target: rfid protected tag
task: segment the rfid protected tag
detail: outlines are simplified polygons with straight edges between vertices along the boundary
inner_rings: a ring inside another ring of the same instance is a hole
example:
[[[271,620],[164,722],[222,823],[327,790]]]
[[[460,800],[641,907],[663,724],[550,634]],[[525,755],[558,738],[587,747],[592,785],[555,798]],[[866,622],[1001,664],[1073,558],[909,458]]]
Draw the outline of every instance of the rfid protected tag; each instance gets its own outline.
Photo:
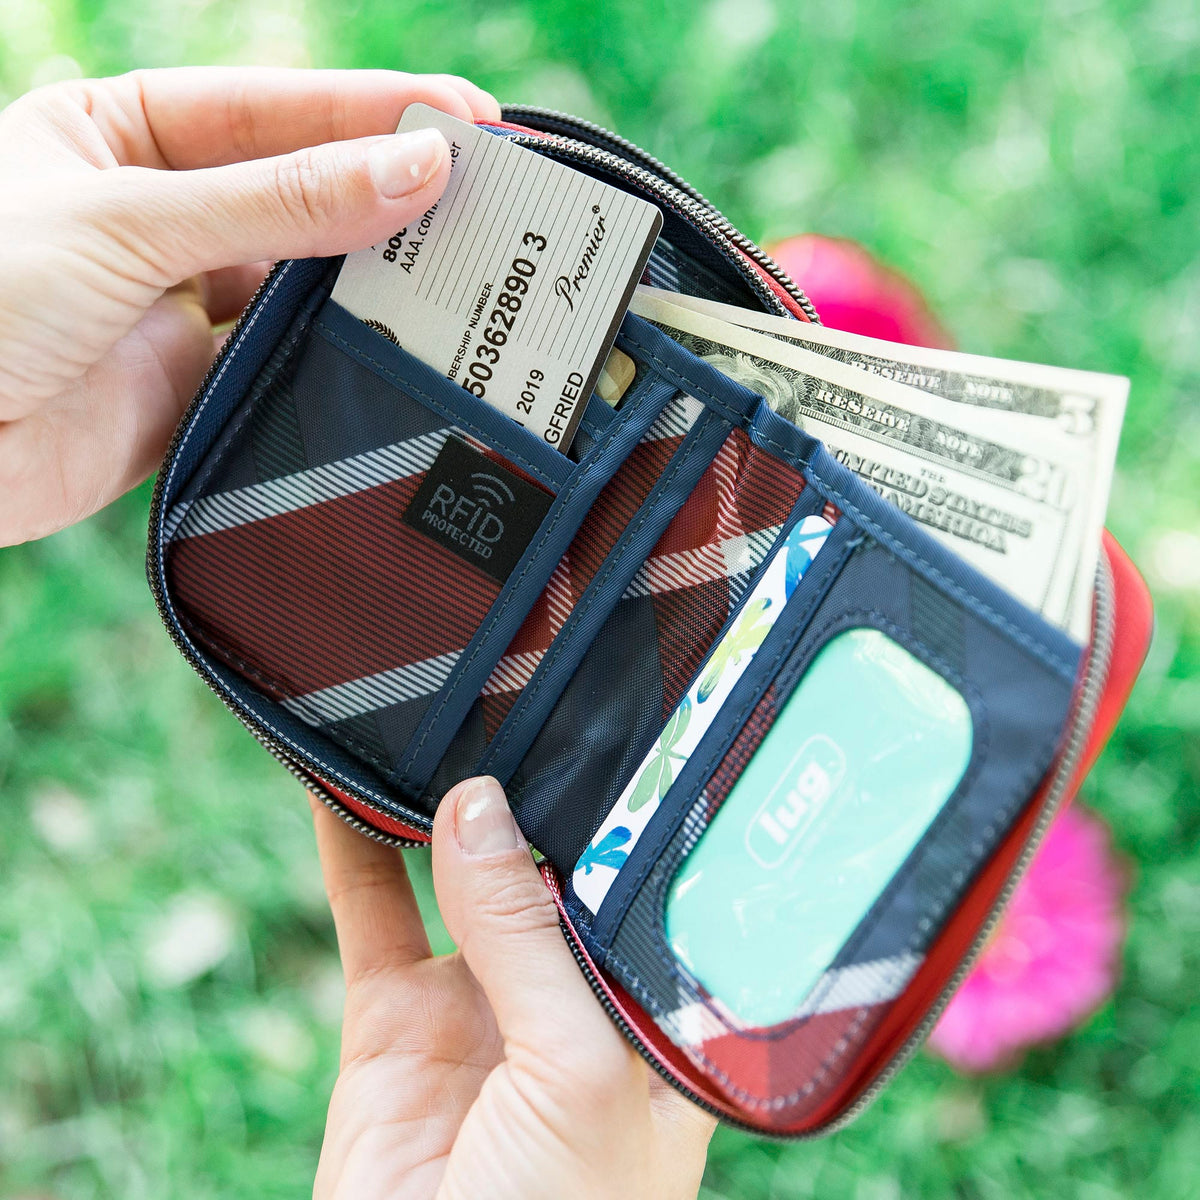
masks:
[[[766,1027],[802,1015],[810,992],[871,909],[956,788],[970,761],[973,733],[970,711],[960,693],[902,646],[875,628],[854,628],[835,636],[818,654],[724,802],[677,873],[666,902],[666,941],[681,964],[729,1013],[747,1026]]]
[[[404,522],[502,583],[510,576],[553,502],[554,497],[456,437],[449,436],[426,473],[425,478],[401,518]]]

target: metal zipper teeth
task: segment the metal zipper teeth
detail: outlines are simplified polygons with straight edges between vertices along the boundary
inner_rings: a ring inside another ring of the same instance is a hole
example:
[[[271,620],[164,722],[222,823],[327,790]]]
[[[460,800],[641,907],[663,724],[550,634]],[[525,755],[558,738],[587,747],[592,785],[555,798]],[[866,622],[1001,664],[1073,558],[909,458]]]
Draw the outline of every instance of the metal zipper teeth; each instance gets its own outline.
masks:
[[[588,164],[635,186],[708,235],[713,245],[738,272],[769,312],[787,316],[793,315],[761,276],[745,262],[742,252],[764,266],[775,280],[793,296],[815,323],[820,322],[809,300],[760,249],[738,232],[727,220],[708,205],[679,190],[647,168],[630,163],[616,154],[582,142],[552,134],[509,134],[510,141],[550,156]]]
[[[597,124],[553,110],[531,106],[517,105],[504,108],[505,119],[537,127],[554,126],[548,132],[570,137],[572,133],[579,135],[587,144],[612,153],[619,158],[651,173],[705,209],[719,232],[770,274],[801,307],[812,323],[821,324],[820,317],[808,296],[770,256],[732,224],[720,211],[695,188],[675,172],[642,148]]]
[[[276,759],[320,801],[351,828],[374,842],[398,848],[427,848],[430,844],[424,840],[408,839],[382,831],[362,820],[301,768],[285,756],[267,747]]]
[[[530,125],[546,132],[571,137],[613,152],[621,157],[658,175],[665,181],[711,211],[714,216],[720,216],[718,210],[693,186],[647,151],[617,134],[595,123],[555,110],[528,105],[513,105],[503,107],[504,120],[519,124]]]
[[[963,959],[919,1025],[862,1094],[843,1114],[817,1129],[794,1135],[765,1130],[730,1114],[699,1096],[654,1055],[612,1002],[582,949],[577,935],[564,918],[559,922],[574,958],[604,1010],[643,1059],[678,1092],[723,1123],[763,1139],[784,1142],[807,1140],[839,1131],[861,1115],[882,1092],[921,1045],[981,953],[1056,814],[1078,767],[1109,669],[1114,631],[1111,577],[1106,563],[1102,562],[1097,571],[1095,629],[1082,680],[1075,717],[1048,796],[1034,828],[1019,857]],[[699,831],[686,842],[684,852],[698,839]],[[558,899],[562,897],[555,880],[550,886]]]

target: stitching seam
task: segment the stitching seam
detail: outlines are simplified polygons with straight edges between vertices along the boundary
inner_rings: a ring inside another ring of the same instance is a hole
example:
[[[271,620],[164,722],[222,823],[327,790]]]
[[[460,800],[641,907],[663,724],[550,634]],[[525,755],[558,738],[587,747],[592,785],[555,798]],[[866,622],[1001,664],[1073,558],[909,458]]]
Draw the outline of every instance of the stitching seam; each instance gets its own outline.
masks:
[[[621,534],[623,544],[615,547],[604,567],[588,586],[588,592],[574,608],[547,654],[537,668],[538,674],[522,691],[506,720],[507,731],[499,734],[487,752],[490,763],[495,760],[513,734],[522,714],[534,700],[566,645],[571,643],[586,615],[595,602],[607,580],[626,557],[636,535],[653,514],[654,503],[664,492],[695,452],[704,436],[712,426],[713,417],[709,417],[702,428],[697,426],[690,446],[680,454],[658,481],[643,503],[641,516]],[[615,607],[621,601],[619,595],[611,606]],[[716,453],[720,454],[721,444],[717,444]]]
[[[582,463],[570,483],[556,500],[561,507],[544,532],[515,582],[504,585],[508,590],[498,610],[478,630],[475,648],[461,665],[456,664],[445,691],[434,712],[424,718],[425,729],[416,745],[407,756],[401,769],[401,782],[412,791],[416,787],[408,775],[444,710],[459,686],[463,677],[486,644],[495,626],[501,619],[516,597],[526,576],[540,559],[547,542],[561,521],[565,519],[574,494],[583,483],[588,473]],[[603,441],[596,445],[586,466],[594,467],[605,455],[620,431],[627,426],[627,421],[615,420]],[[669,396],[660,407],[665,408],[670,401]],[[617,463],[612,474],[621,466]]]

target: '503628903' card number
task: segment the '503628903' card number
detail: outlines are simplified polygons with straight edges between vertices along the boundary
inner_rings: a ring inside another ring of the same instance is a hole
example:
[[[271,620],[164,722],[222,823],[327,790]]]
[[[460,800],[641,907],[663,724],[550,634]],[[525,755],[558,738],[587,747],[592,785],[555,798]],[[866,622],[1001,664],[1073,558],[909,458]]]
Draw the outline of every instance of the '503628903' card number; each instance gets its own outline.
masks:
[[[474,358],[468,366],[462,386],[477,397],[485,398],[486,387],[500,361],[502,349],[515,329],[517,315],[521,310],[524,298],[529,292],[530,280],[536,275],[537,265],[532,259],[520,255],[512,260],[501,291],[487,319],[481,340],[476,346]],[[528,252],[540,254],[547,246],[545,237],[527,230],[522,237],[522,245],[529,248]]]

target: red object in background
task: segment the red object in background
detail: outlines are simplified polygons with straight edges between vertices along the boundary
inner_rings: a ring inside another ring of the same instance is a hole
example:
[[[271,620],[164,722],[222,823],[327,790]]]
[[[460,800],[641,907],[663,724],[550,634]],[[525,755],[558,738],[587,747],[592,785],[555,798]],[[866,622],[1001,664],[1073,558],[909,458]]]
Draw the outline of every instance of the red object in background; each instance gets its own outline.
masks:
[[[813,234],[796,235],[766,248],[768,252],[808,295],[819,312],[823,325],[886,340],[938,348],[953,348],[953,339],[937,320],[916,288],[902,275],[878,261],[856,242]]]
[[[1125,874],[1112,852],[1106,825],[1079,805],[1071,805],[1057,816],[999,923],[962,987],[958,990],[929,1038],[929,1047],[961,1072],[978,1073],[1013,1066],[1027,1047],[1063,1036],[1080,1024],[1114,991],[1125,930],[1124,904]]]

